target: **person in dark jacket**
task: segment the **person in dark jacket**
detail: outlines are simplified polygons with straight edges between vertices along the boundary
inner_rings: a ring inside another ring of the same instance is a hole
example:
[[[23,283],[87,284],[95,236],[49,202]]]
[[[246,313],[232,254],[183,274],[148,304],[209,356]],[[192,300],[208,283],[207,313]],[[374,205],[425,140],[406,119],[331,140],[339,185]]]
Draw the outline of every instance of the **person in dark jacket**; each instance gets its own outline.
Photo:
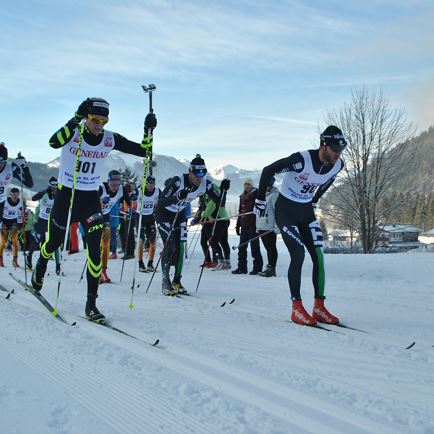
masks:
[[[238,250],[238,267],[231,274],[247,274],[247,247],[250,243],[251,253],[253,260],[253,270],[248,274],[255,275],[262,271],[263,264],[263,260],[260,249],[259,238],[253,239],[257,236],[256,231],[256,216],[252,213],[257,195],[257,190],[253,185],[254,183],[252,179],[247,178],[244,183],[244,191],[240,196],[239,211],[238,209],[239,216],[236,225],[236,232],[240,239],[240,246]]]

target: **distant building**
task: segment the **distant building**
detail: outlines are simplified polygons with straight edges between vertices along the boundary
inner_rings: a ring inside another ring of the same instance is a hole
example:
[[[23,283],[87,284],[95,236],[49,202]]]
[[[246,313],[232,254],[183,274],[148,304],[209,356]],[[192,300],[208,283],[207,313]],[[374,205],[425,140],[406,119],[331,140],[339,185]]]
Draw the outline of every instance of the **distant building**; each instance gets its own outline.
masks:
[[[419,236],[419,240],[421,243],[428,244],[434,244],[434,228],[429,231],[421,233]]]
[[[335,229],[328,234],[328,240],[334,242],[338,241],[349,242],[353,241],[358,241],[359,238],[358,233],[351,233],[351,231],[347,230]]]
[[[419,235],[424,231],[419,228],[410,225],[402,224],[397,224],[393,225],[385,225],[379,226],[379,230],[378,247],[391,247],[401,251],[409,250],[415,248],[422,247],[422,244],[419,240]]]

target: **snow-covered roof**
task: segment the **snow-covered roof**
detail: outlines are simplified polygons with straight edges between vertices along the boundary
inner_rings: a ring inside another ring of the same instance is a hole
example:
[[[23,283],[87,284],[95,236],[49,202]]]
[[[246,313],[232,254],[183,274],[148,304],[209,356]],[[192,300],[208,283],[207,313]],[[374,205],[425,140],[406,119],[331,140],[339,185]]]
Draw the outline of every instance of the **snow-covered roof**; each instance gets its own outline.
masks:
[[[421,229],[410,225],[401,224],[397,224],[395,225],[381,225],[380,224],[379,229],[386,232],[404,232],[408,233],[411,232],[415,232],[419,233],[423,232]]]
[[[329,234],[334,237],[349,237],[351,236],[351,232],[348,230],[334,229],[336,230],[331,231]]]

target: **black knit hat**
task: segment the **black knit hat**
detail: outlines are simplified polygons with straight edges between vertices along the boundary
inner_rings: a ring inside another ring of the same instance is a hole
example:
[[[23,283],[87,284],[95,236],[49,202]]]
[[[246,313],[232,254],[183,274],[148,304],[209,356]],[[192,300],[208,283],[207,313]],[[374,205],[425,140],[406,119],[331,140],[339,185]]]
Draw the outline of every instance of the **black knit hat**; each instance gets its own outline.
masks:
[[[8,158],[8,151],[4,142],[0,142],[0,161],[6,161]]]
[[[149,183],[154,183],[154,185],[156,180],[154,176],[150,175],[146,178],[146,182]]]
[[[20,191],[18,188],[14,187],[10,189],[10,193],[12,194],[13,193],[19,193]]]
[[[333,125],[329,125],[323,132],[320,136],[321,141],[320,145],[326,146],[330,146],[333,151],[340,152],[346,147],[347,143],[344,136],[342,130],[337,127]]]
[[[198,177],[202,177],[206,175],[207,171],[207,170],[204,159],[202,158],[200,154],[197,154],[195,158],[190,162],[190,166],[189,168],[191,172],[193,172],[194,175]]]
[[[109,116],[109,104],[105,99],[96,97],[92,97],[91,99],[90,97],[91,103],[90,110],[90,114],[98,116],[107,117]]]

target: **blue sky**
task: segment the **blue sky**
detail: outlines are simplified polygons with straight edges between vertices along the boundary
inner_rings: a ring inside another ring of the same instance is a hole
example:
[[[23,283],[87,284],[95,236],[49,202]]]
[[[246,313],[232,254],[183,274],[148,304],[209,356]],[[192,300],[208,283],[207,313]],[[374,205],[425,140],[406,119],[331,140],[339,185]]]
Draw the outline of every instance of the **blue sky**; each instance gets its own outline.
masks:
[[[48,138],[71,117],[81,101],[89,96],[102,96],[111,103],[110,122],[106,127],[136,141],[141,141],[143,120],[149,103],[140,84],[156,83],[154,106],[159,122],[154,141],[154,152],[190,159],[200,151],[210,167],[231,163],[243,168],[259,168],[295,151],[318,146],[318,130],[323,127],[326,110],[340,106],[351,98],[351,89],[364,85],[374,89],[382,88],[394,106],[405,108],[420,132],[434,123],[434,2],[414,0],[318,1],[174,1],[106,0],[57,2],[40,0],[2,3],[0,51],[0,140],[6,143],[12,157],[20,150],[31,161],[49,162],[60,154],[48,146]]]

